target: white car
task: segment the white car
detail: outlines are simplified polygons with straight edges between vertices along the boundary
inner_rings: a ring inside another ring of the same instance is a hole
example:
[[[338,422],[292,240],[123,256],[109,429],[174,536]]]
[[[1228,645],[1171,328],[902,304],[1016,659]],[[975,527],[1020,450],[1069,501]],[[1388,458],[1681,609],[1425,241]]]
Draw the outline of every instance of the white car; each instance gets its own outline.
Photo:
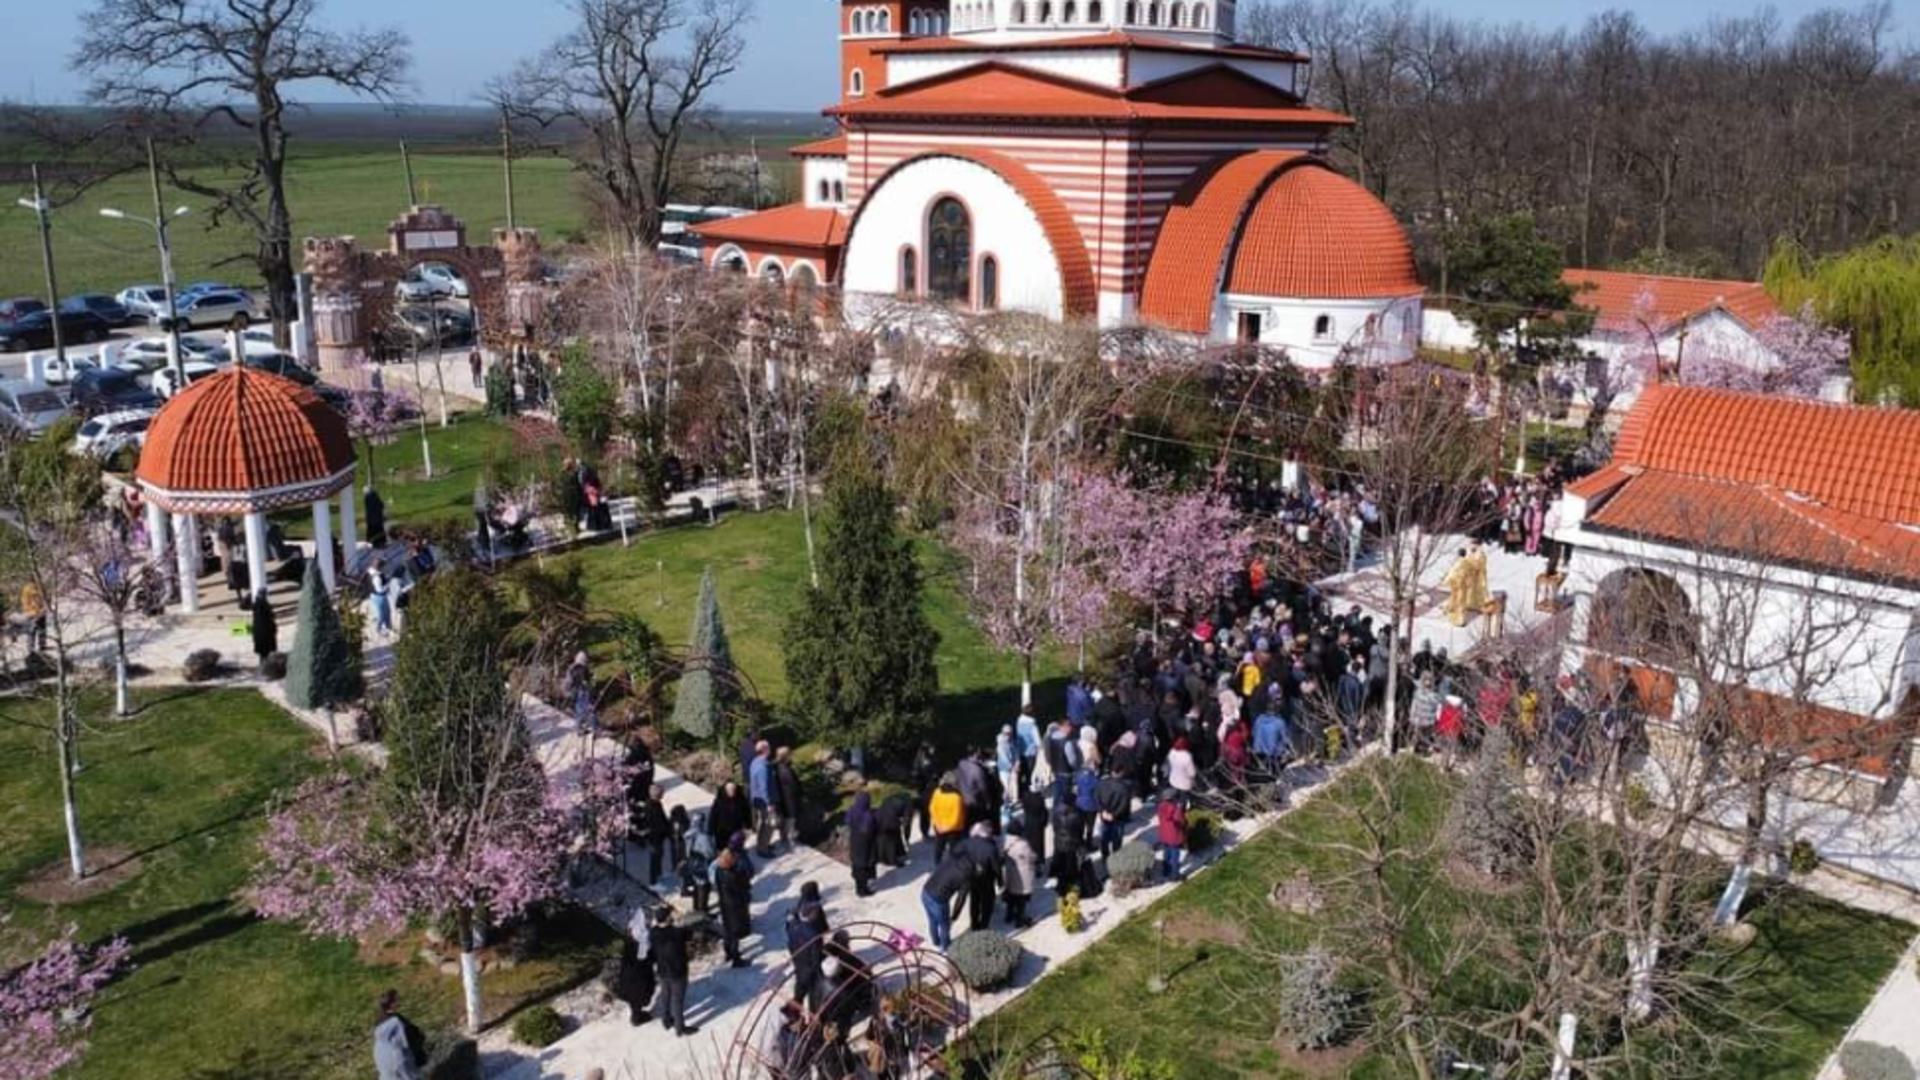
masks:
[[[147,430],[155,411],[150,409],[135,409],[102,414],[89,419],[80,426],[71,447],[72,453],[89,455],[103,461],[112,458],[125,449],[143,447]]]
[[[179,388],[175,384],[175,370],[170,367],[164,367],[152,374],[149,388],[157,395],[164,399],[171,398]],[[221,370],[220,366],[203,361],[188,361],[183,364],[187,386]]]
[[[253,302],[245,292],[216,290],[202,293],[180,301],[178,308],[179,315],[186,325],[195,328],[232,325],[238,322],[243,325],[253,318]]]
[[[443,264],[430,263],[417,266],[410,270],[397,286],[397,295],[402,302],[413,302],[441,298],[467,299],[470,295],[469,285],[455,270]]]
[[[132,341],[120,348],[116,357],[115,366],[142,372],[152,372],[168,366],[169,356],[166,336],[155,336]],[[189,336],[181,336],[181,358],[186,361],[205,361],[211,363],[225,363],[229,359],[224,346]]]
[[[132,286],[122,290],[116,298],[134,317],[153,321],[165,317],[167,310],[167,300],[165,287],[158,285],[145,284]]]

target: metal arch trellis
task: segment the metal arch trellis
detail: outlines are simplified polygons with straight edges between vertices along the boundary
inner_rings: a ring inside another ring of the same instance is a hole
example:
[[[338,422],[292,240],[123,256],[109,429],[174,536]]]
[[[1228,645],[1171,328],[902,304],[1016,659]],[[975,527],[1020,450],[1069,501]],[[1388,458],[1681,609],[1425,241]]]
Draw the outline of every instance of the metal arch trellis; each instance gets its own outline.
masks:
[[[791,996],[793,966],[791,958],[771,973],[735,1029],[720,1071],[721,1080],[760,1080],[825,1074],[831,1058],[864,1058],[878,1048],[886,1055],[885,1074],[903,1079],[946,1076],[943,1051],[964,1036],[972,1021],[972,1006],[967,985],[950,958],[925,944],[917,934],[884,923],[864,921],[835,928],[834,937],[845,935],[844,945],[832,945],[820,938],[821,947],[843,949],[857,958],[865,975],[841,984],[806,1015],[806,1024],[779,1048],[773,1034],[782,1023],[782,1006]],[[832,1018],[847,1015],[846,1030],[839,1030]]]

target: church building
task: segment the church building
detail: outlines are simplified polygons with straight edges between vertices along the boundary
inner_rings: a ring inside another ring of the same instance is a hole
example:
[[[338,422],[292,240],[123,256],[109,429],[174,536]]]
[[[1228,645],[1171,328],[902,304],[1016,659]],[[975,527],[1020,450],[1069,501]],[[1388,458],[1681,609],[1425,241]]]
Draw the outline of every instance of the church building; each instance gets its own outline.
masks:
[[[803,165],[803,201],[696,228],[708,265],[796,284],[833,284],[854,312],[883,298],[914,298],[976,312],[1007,308],[1115,326],[1144,323],[1217,343],[1254,342],[1283,349],[1303,368],[1325,368],[1341,357],[1365,364],[1411,359],[1419,341],[1422,292],[1409,239],[1384,204],[1324,161],[1331,133],[1350,119],[1304,103],[1307,57],[1234,42],[1234,0],[845,0],[840,4],[841,98],[825,112],[839,124],[836,135],[794,148]]]

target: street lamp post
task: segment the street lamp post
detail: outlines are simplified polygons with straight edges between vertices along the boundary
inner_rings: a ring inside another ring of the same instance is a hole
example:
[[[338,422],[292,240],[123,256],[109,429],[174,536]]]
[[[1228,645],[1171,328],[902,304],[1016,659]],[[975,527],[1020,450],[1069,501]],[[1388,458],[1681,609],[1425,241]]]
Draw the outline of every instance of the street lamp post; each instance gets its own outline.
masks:
[[[189,214],[190,208],[181,205],[170,215],[162,215],[150,220],[112,208],[101,208],[101,216],[118,220],[126,220],[146,225],[154,229],[161,261],[162,285],[166,300],[169,365],[173,368],[175,387],[184,389],[186,382],[180,340],[179,320],[169,238],[169,227],[171,220]]]
[[[60,307],[52,248],[50,215],[51,205],[45,196],[40,177],[39,167],[37,163],[30,168],[35,191],[32,199],[20,198],[16,200],[19,206],[32,210],[36,214],[40,231],[44,273],[49,296],[49,320],[58,367],[62,373],[70,376],[71,370],[67,364],[63,331],[59,321]]]

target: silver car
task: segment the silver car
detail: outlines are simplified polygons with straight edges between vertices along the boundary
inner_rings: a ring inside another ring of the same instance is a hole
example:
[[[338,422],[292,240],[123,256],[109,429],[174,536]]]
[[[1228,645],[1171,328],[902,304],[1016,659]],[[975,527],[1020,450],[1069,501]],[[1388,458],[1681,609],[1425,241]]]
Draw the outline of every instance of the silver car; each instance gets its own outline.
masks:
[[[158,285],[144,284],[128,287],[117,294],[117,299],[134,317],[152,321],[165,317],[167,308],[165,287]]]
[[[85,421],[76,434],[71,449],[74,453],[86,454],[101,460],[108,460],[130,448],[136,449],[144,444],[147,430],[155,413],[154,409],[133,409],[101,414]]]
[[[0,426],[36,439],[70,413],[67,394],[59,388],[18,380],[0,382]]]

